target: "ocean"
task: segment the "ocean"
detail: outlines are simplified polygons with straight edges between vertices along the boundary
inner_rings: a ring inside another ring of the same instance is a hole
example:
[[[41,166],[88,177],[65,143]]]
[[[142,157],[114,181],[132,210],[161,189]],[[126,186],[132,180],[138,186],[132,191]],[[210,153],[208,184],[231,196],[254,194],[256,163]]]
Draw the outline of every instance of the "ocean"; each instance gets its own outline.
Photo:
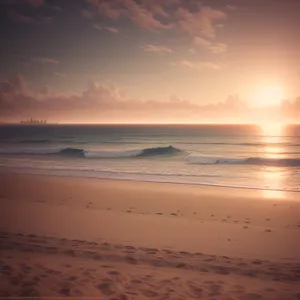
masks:
[[[200,125],[0,125],[0,171],[7,170],[25,173],[80,177],[87,177],[144,181],[164,182],[186,184],[237,187],[270,191],[285,191],[300,192],[300,125],[291,125],[285,128],[264,131],[259,126],[249,125]]]

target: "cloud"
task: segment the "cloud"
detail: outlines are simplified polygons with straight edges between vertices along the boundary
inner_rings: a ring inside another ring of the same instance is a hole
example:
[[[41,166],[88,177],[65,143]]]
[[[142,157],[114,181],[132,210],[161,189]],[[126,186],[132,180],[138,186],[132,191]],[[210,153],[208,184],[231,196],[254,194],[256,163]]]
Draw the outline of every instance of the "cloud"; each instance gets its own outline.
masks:
[[[10,80],[6,82],[11,85],[11,88],[12,92],[21,93],[27,93],[28,91],[28,84],[23,75],[18,74],[10,79]]]
[[[228,51],[228,45],[224,43],[215,43],[217,44],[213,44],[208,48],[212,51],[211,52],[216,54],[223,53]]]
[[[268,116],[270,108],[274,114],[284,115],[287,120],[300,121],[300,97],[293,100],[287,100],[282,103],[281,107],[274,106],[264,110],[260,110],[249,107],[246,102],[242,100],[236,95],[230,95],[223,101],[212,104],[199,105],[184,99],[173,93],[170,98],[163,101],[153,100],[142,101],[142,100],[127,98],[115,85],[103,85],[91,80],[83,91],[76,94],[66,94],[58,93],[52,90],[46,85],[37,90],[33,90],[30,85],[22,75],[17,75],[12,78],[0,81],[0,120],[13,121],[18,121],[21,119],[30,117],[48,119],[49,122],[53,121],[84,122],[205,122],[209,121],[228,122],[250,122],[257,121],[257,116]]]
[[[227,18],[227,14],[219,10],[216,10],[209,7],[205,7],[201,8],[198,12],[193,13],[186,9],[180,7],[177,11],[178,25],[181,30],[189,35],[193,37],[195,36],[199,36],[199,32],[204,38],[214,38],[216,34],[216,27],[219,21],[222,21]]]
[[[30,24],[31,22],[31,24],[36,22],[36,19],[29,16],[25,15],[13,10],[12,9],[9,13],[9,15],[12,20],[12,21],[17,22],[26,23]]]
[[[196,36],[195,38],[194,36],[193,43],[196,45],[203,48],[209,48],[212,44],[211,42],[201,37]]]
[[[191,36],[199,35],[199,31],[205,37],[213,38],[215,36],[216,28],[219,22],[224,20],[227,18],[227,14],[219,10],[208,7],[201,6],[200,2],[195,2],[197,9],[193,10],[189,9],[186,1],[172,0],[159,1],[157,0],[143,0],[139,1],[135,0],[86,0],[92,7],[91,9],[95,10],[101,15],[117,21],[120,17],[125,17],[131,20],[134,24],[140,28],[148,30],[155,30],[174,29],[179,28],[182,32]]]
[[[170,53],[175,52],[170,48],[162,45],[158,45],[146,44],[148,45],[144,45],[140,47],[141,49],[142,50],[146,52],[150,52],[161,53],[165,52],[166,53]]]
[[[134,24],[140,28],[148,30],[167,29],[171,28],[173,26],[167,22],[162,22],[157,16],[163,17],[167,18],[167,14],[164,10],[164,6],[156,1],[146,1],[144,0],[140,2],[135,0],[86,0],[91,6],[91,10],[95,11],[102,16],[106,17],[113,20],[117,20],[121,17],[125,17],[131,20],[133,24]]]
[[[226,8],[229,10],[237,10],[237,6],[230,5],[226,5]]]
[[[223,53],[228,51],[228,45],[224,43],[214,43],[210,41],[200,37],[195,37],[193,40],[194,45],[195,45],[201,48],[208,50],[213,53],[216,54],[218,54]]]
[[[195,61],[187,60],[183,60],[178,63],[173,64],[176,66],[180,66],[191,69],[198,70],[207,69],[211,70],[215,70],[215,71],[223,69],[223,65],[211,62],[203,61]]]
[[[105,0],[87,0],[87,2],[91,5],[93,10],[94,10],[98,13],[103,16],[106,16],[111,19],[116,20],[122,15],[126,14],[126,10],[121,6],[123,6],[120,0],[113,0],[109,1]]]
[[[80,10],[80,14],[84,17],[88,19],[92,19],[94,18],[94,14],[90,11],[86,9],[82,9],[84,10]]]
[[[53,72],[52,75],[59,77],[67,77],[67,74],[66,73],[58,72]]]
[[[52,22],[53,18],[54,17],[43,16],[37,15],[34,17],[29,16],[18,12],[14,10],[9,10],[8,13],[8,15],[12,21],[19,23],[36,24],[48,24]]]
[[[32,61],[38,63],[54,64],[58,64],[59,62],[59,61],[53,58],[41,57],[37,57],[39,58],[33,58]]]
[[[192,54],[196,54],[197,52],[195,48],[190,48],[188,51]]]
[[[96,24],[95,23],[94,28],[100,30],[104,30],[108,31],[112,33],[118,34],[119,32],[119,30],[113,27],[103,26]]]
[[[139,4],[133,0],[127,0],[126,2],[125,0],[125,5],[128,10],[130,19],[134,24],[143,29],[153,30],[158,29],[169,29],[173,27],[173,25],[169,23],[164,23],[157,18],[156,17],[159,8],[160,15],[162,16],[164,11],[164,10],[163,6],[156,5],[156,6],[147,6]],[[152,9],[155,8],[155,10]]]
[[[86,0],[91,5],[84,13],[86,17],[91,18],[91,14],[97,13],[103,18],[107,18],[115,22],[122,18],[129,20],[137,27],[141,29],[153,32],[172,31],[178,36],[182,35],[189,38],[192,44],[196,45],[214,54],[219,54],[227,52],[228,48],[227,44],[216,41],[218,29],[224,26],[224,22],[228,16],[226,12],[206,6],[202,2],[193,0],[188,1],[180,0]],[[162,52],[172,52],[169,50],[165,50],[152,47],[144,47],[143,51]],[[96,25],[95,28],[102,30],[105,27]]]
[[[11,79],[0,82],[0,119],[5,120],[13,120],[18,121],[23,118],[34,117],[45,118],[51,121],[74,121],[105,122],[114,122],[163,121],[165,122],[170,121],[195,122],[204,121],[214,117],[219,119],[220,116],[236,116],[244,113],[248,109],[246,104],[241,100],[236,97],[219,103],[207,105],[198,105],[182,98],[174,94],[164,101],[152,100],[143,101],[139,100],[131,99],[123,95],[116,86],[99,84],[93,80],[89,82],[87,86],[81,93],[73,94],[64,94],[56,93],[47,86],[44,86],[36,91],[31,88],[22,75],[18,75]]]

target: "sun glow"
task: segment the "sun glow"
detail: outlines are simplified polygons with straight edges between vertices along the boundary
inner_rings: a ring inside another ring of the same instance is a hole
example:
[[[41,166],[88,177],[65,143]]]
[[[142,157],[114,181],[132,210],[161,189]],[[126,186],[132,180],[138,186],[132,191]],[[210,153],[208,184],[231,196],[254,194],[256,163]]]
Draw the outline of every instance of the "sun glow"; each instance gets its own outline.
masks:
[[[264,136],[272,136],[276,137],[277,136],[281,136],[285,125],[281,122],[261,122],[257,125],[259,125]],[[271,143],[272,143],[272,141],[268,141]]]
[[[277,106],[281,103],[285,96],[285,93],[283,87],[279,85],[273,84],[269,85],[267,85],[258,90],[254,99],[255,106],[263,107],[272,106]]]

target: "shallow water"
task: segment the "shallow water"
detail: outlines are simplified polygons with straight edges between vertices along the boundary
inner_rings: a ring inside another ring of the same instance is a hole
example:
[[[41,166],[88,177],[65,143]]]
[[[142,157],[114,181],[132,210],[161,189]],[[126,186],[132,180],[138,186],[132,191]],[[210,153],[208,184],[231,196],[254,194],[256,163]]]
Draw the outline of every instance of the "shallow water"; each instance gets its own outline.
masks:
[[[241,125],[45,125],[41,126],[19,125],[0,126],[0,167],[18,172],[29,173],[89,177],[180,183],[186,184],[213,185],[253,188],[281,191],[300,191],[300,126],[291,126],[266,133],[257,126]]]

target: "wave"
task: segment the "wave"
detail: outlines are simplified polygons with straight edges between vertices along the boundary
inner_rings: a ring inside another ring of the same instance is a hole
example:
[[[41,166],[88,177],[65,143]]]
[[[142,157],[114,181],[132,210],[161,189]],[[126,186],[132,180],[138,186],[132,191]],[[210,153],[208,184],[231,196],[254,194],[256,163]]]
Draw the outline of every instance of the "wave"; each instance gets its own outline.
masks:
[[[166,147],[157,147],[147,148],[135,150],[103,150],[95,149],[97,150],[89,149],[69,147],[56,149],[26,149],[14,151],[9,150],[7,151],[1,151],[0,154],[13,155],[44,155],[59,156],[76,158],[99,158],[97,159],[106,158],[140,158],[144,157],[165,156],[170,156],[178,154],[184,152],[179,149],[172,146],[168,146]]]
[[[140,157],[158,156],[160,155],[173,155],[182,152],[181,150],[172,146],[167,146],[169,147],[161,147],[147,148],[142,150],[141,153],[140,153],[135,156]]]
[[[68,148],[64,148],[57,153],[55,154],[59,154],[64,156],[79,157],[85,157],[85,150],[83,149],[67,147]]]
[[[300,159],[296,158],[271,158],[259,157],[237,158],[227,158],[205,157],[187,157],[187,161],[192,164],[207,165],[254,165],[261,166],[284,167],[300,167]]]

